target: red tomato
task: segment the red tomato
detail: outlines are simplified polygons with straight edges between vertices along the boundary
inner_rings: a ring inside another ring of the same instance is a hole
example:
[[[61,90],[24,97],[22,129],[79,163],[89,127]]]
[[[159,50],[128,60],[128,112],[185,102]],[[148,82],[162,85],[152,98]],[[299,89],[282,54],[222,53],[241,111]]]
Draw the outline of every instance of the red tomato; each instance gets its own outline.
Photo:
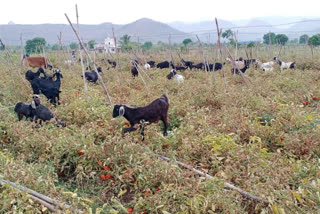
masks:
[[[101,175],[100,178],[102,181],[106,180],[106,179],[105,175]]]

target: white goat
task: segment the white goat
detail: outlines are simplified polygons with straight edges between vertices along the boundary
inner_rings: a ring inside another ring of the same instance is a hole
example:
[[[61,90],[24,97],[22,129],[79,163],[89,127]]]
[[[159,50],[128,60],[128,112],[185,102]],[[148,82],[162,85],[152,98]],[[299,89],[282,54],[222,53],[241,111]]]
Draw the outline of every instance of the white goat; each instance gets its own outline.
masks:
[[[295,65],[295,62],[284,62],[280,61],[277,57],[274,57],[274,59],[280,66],[281,71],[284,69],[294,69]]]
[[[264,63],[260,64],[261,69],[264,71],[273,71],[274,62],[272,61],[271,61]]]

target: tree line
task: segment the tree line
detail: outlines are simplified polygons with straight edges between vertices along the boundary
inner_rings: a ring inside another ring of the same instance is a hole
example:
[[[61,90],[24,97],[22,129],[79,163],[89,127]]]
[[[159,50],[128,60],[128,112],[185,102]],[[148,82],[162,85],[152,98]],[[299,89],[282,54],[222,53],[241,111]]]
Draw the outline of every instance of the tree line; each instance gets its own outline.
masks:
[[[121,50],[126,51],[135,50],[139,48],[145,51],[153,49],[158,50],[166,49],[170,45],[160,41],[154,45],[151,41],[147,41],[141,44],[141,43],[131,41],[131,37],[128,35],[123,35],[120,39],[120,46]],[[30,53],[41,53],[44,49],[59,50],[59,45],[57,44],[49,45],[44,38],[38,37],[26,41],[25,50]],[[277,44],[284,45],[289,42],[288,36],[284,34],[278,34],[271,32],[263,35],[263,43],[273,45]],[[310,46],[311,48],[315,47],[320,46],[320,33],[312,36],[305,34],[296,39],[291,41],[293,43],[305,44]],[[174,49],[179,49],[182,51],[187,51],[192,46],[197,45],[190,38],[186,38],[179,44],[175,43],[172,45]],[[222,33],[222,38],[228,41],[229,44],[233,46],[236,44],[235,33],[229,29]],[[71,50],[75,50],[79,48],[79,44],[75,42],[71,42],[68,47],[60,47],[63,49],[70,48]],[[87,44],[88,49],[94,49],[95,44],[96,44],[95,40],[90,40]],[[247,47],[253,47],[255,42],[250,42]],[[211,46],[214,44],[203,43],[204,46]]]

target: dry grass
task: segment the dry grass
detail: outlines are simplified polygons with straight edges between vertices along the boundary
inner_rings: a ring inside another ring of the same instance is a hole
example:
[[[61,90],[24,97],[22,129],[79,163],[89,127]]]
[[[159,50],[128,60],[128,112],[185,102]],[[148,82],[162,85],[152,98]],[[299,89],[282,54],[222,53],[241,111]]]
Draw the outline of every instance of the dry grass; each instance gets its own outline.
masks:
[[[291,71],[262,73],[252,69],[246,73],[249,80],[249,89],[245,86],[240,76],[231,76],[230,67],[226,66],[226,79],[230,94],[225,94],[221,71],[215,73],[215,83],[212,78],[212,74],[201,71],[184,71],[185,81],[181,86],[165,79],[169,71],[153,69],[147,72],[154,82],[147,82],[146,89],[140,79],[131,78],[128,54],[121,54],[122,72],[118,73],[114,69],[107,70],[107,65],[99,63],[103,69],[103,78],[115,103],[123,103],[135,106],[145,105],[166,92],[170,100],[169,116],[170,124],[169,137],[162,137],[160,124],[149,125],[146,129],[146,140],[142,142],[138,131],[121,136],[121,132],[125,125],[125,118],[112,119],[112,106],[105,105],[107,99],[100,85],[89,84],[90,103],[86,103],[79,64],[70,68],[60,65],[64,77],[62,81],[62,104],[56,108],[50,107],[60,118],[68,123],[67,128],[56,128],[51,124],[38,128],[26,121],[17,122],[16,116],[12,110],[0,110],[0,119],[1,142],[0,151],[0,177],[18,183],[84,210],[105,213],[127,213],[129,208],[133,208],[135,213],[279,213],[317,213],[320,208],[320,172],[319,168],[320,142],[319,123],[320,119],[319,102],[311,97],[320,97],[318,62],[311,63],[306,52],[294,51],[289,48],[283,58],[297,61],[298,69]],[[17,101],[30,101],[31,88],[24,85],[18,77],[19,65],[9,73],[7,65],[0,58],[0,71],[3,77],[0,81],[1,92],[0,103],[4,106],[14,105]],[[30,212],[35,213],[48,212],[24,195],[8,187],[0,187],[0,212]],[[206,180],[172,163],[167,163],[157,159],[154,153],[161,154],[187,163],[216,177],[216,181]],[[223,190],[223,181],[227,181],[257,196],[269,200],[271,206],[265,207],[248,200],[235,192]],[[193,52],[184,55],[185,60],[193,59],[198,62],[203,61]],[[165,58],[165,53],[158,54],[152,53],[152,59],[158,62]],[[259,57],[266,61],[268,53],[259,52]],[[56,64],[56,55],[51,53],[50,59]],[[302,105],[302,101],[310,101],[309,105]]]

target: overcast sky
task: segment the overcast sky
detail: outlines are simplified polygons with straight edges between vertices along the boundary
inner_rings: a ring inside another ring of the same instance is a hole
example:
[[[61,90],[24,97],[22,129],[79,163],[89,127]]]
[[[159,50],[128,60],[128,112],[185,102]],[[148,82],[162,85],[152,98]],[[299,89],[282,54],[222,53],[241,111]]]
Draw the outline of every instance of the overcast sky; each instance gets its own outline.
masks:
[[[78,4],[80,24],[99,24],[105,22],[111,22],[117,24],[124,24],[129,23],[144,17],[163,22],[183,21],[188,22],[193,22],[207,20],[213,20],[215,16],[219,19],[230,20],[246,19],[254,17],[273,16],[319,16],[319,12],[320,0],[291,1],[285,0],[267,0],[263,1],[253,0],[243,0],[239,1],[227,0],[196,0],[192,1],[188,0],[157,0],[159,1],[150,0],[76,0],[1,0],[0,24],[7,24],[10,20],[17,24],[31,24],[54,23],[67,23],[64,13],[67,13],[73,22],[75,21],[75,4]]]

